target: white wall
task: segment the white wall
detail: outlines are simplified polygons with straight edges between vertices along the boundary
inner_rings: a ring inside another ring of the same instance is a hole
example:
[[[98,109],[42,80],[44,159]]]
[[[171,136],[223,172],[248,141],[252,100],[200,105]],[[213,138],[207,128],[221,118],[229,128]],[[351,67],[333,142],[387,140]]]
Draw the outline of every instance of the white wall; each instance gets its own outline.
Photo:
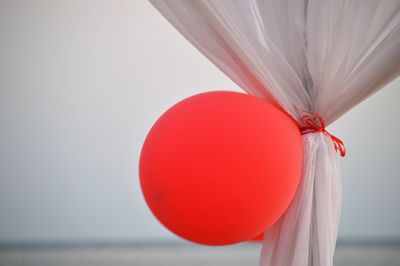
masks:
[[[196,93],[211,90],[238,90],[236,86],[222,74],[173,29],[149,3],[142,0],[96,1],[82,0],[64,1],[38,0],[32,1],[0,0],[0,242],[59,241],[144,241],[174,237],[159,225],[145,206],[138,184],[137,166],[141,145],[149,128],[160,114],[179,100]],[[400,148],[399,106],[400,84],[398,80],[346,115],[332,127],[331,131],[344,139],[349,153],[343,160],[344,209],[341,230],[341,239],[400,239],[400,215],[397,207],[400,202],[400,158],[397,152]]]

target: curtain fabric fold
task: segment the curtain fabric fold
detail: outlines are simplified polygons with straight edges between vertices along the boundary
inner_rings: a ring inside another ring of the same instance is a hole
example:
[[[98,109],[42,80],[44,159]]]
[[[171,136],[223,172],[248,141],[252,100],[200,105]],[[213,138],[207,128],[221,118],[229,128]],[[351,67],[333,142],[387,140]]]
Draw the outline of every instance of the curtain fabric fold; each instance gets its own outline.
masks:
[[[284,110],[302,126],[302,115],[306,112],[316,112],[327,126],[353,107],[384,86],[400,74],[400,0],[188,0],[150,0],[155,7],[199,50],[221,70],[249,94],[268,100]],[[304,163],[302,179],[294,199],[285,214],[265,234],[260,264],[266,266],[332,266],[341,210],[341,187],[339,162],[330,137],[322,133],[304,134]]]

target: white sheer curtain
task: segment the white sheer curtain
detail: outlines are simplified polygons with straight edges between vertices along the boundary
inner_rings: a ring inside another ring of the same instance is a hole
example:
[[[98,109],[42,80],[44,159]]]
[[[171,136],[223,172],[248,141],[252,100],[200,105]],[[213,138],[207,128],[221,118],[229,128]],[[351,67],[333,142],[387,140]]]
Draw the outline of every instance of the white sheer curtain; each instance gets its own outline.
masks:
[[[278,105],[301,124],[305,112],[316,112],[327,126],[354,106],[381,88],[400,74],[400,0],[191,0],[151,0],[154,6],[195,46],[227,75],[248,93],[268,100]],[[323,133],[303,134],[305,154],[302,180],[295,197],[289,208],[279,221],[265,233],[260,265],[277,266],[331,266],[340,218],[341,196],[340,168],[331,137]]]

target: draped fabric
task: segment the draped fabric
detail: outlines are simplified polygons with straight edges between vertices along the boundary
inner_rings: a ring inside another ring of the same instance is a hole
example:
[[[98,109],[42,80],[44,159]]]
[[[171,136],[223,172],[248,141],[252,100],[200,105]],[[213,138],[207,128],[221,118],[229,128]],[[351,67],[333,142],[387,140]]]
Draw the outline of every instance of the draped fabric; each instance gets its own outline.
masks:
[[[290,115],[302,126],[301,118],[305,112],[316,112],[327,126],[353,107],[400,75],[400,0],[191,0],[149,0],[188,40],[246,92],[272,102]],[[304,151],[303,175],[296,195],[285,214],[265,233],[260,264],[266,266],[333,266],[333,257],[340,218],[341,200],[341,188],[339,162],[331,139],[327,134],[317,132],[303,135]]]

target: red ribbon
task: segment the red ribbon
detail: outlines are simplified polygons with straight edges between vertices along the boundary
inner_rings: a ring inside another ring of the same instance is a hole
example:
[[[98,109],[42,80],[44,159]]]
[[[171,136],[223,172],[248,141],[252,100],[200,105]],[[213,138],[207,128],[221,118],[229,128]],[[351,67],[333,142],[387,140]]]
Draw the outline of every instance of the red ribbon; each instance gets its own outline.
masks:
[[[331,134],[325,129],[325,125],[321,116],[316,113],[307,111],[308,114],[305,115],[301,117],[301,121],[304,126],[300,128],[301,134],[303,135],[311,133],[319,133],[317,132],[323,133],[330,137],[333,142],[335,150],[340,153],[341,156],[344,157],[346,153],[346,149],[344,144],[342,140]]]

